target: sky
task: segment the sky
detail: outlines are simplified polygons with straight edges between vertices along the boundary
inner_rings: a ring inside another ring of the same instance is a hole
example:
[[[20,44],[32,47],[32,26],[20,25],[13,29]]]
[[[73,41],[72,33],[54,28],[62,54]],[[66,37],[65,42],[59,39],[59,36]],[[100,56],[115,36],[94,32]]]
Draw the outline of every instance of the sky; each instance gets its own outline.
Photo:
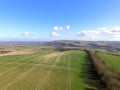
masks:
[[[120,0],[0,0],[0,41],[40,41],[61,40],[79,40],[98,41],[120,41]]]

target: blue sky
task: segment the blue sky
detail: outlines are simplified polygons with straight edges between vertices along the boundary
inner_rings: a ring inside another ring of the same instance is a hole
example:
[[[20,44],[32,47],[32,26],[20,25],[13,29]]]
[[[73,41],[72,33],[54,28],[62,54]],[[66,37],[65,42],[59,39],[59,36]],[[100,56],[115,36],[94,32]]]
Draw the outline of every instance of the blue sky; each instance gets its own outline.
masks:
[[[120,41],[120,0],[0,0],[0,40],[5,41],[30,41],[34,40],[38,41],[49,40],[64,40],[62,39],[69,40],[96,40],[94,41],[101,40],[111,40]]]

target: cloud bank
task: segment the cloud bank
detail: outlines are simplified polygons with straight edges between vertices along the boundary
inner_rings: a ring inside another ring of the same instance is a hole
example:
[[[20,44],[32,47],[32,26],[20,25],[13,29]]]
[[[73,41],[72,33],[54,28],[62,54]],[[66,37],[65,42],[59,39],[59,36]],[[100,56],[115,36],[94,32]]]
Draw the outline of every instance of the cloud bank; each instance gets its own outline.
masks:
[[[120,27],[116,26],[111,28],[107,27],[102,27],[95,30],[83,30],[77,33],[78,36],[90,39],[103,40],[120,40]]]

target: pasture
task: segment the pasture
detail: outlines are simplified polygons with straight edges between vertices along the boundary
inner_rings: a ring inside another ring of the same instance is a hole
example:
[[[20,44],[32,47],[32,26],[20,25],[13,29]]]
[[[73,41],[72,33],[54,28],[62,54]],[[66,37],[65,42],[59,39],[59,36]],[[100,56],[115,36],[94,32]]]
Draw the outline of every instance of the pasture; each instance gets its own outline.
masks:
[[[98,54],[101,58],[104,62],[105,61],[106,64],[110,67],[118,71],[119,73],[120,71],[120,57],[118,56],[111,55],[106,53],[98,53]]]
[[[84,90],[86,86],[87,87],[91,87],[84,83],[83,77],[81,77],[82,73],[83,64],[86,63],[86,53],[82,51],[73,51],[75,50],[69,51],[60,52],[54,51],[47,51],[43,50],[45,51],[40,51],[36,53],[29,54],[23,55],[13,55],[1,56],[0,59],[0,90]]]

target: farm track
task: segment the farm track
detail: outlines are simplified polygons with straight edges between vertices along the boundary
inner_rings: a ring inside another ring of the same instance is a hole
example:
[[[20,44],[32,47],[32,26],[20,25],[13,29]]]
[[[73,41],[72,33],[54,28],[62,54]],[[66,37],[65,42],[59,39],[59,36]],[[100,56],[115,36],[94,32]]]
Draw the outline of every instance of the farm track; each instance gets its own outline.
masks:
[[[68,55],[67,54],[68,66],[68,90],[71,90],[71,71],[70,66],[71,62],[69,58],[68,59]],[[68,54],[69,54],[69,53],[68,52]]]
[[[75,71],[79,71],[79,69],[74,69],[69,67],[68,69],[68,67],[60,66],[56,66],[52,67],[54,68],[58,69],[56,68],[61,69],[70,70]],[[30,65],[38,65],[42,67],[51,67],[53,65],[47,65],[46,63],[46,65],[41,63],[39,64],[34,64],[30,63],[28,64]],[[20,64],[27,64],[29,63],[22,63]],[[19,64],[19,63],[18,62],[18,64]]]
[[[41,90],[41,88],[42,88],[44,84],[46,84],[47,81],[54,67],[56,66],[57,62],[59,62],[60,58],[61,55],[59,56],[58,57],[53,65],[52,64],[49,70],[44,76],[42,80],[42,82],[40,82],[37,86],[35,90]]]

